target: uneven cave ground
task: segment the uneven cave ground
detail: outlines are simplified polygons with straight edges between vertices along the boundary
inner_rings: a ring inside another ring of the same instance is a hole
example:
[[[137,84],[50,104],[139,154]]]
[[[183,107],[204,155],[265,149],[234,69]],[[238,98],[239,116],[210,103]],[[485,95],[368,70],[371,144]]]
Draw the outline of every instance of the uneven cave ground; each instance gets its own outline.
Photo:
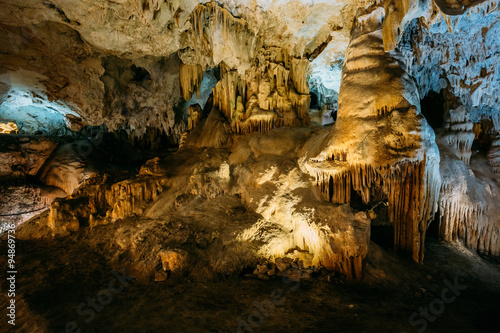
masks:
[[[175,208],[169,215],[160,218],[136,214],[116,221],[92,226],[83,223],[80,229],[65,235],[54,235],[45,224],[48,217],[47,211],[19,226],[16,259],[23,271],[18,275],[18,318],[16,329],[23,332],[64,332],[67,324],[73,322],[84,332],[335,332],[415,332],[422,328],[422,314],[411,320],[409,316],[433,305],[437,314],[425,323],[427,332],[498,332],[500,305],[500,264],[495,257],[483,256],[467,248],[459,241],[449,243],[438,240],[430,230],[425,245],[426,260],[421,264],[413,262],[409,253],[394,250],[392,235],[393,231],[381,205],[377,211],[380,216],[371,222],[373,231],[360,280],[350,279],[340,273],[319,268],[305,278],[297,280],[274,276],[264,281],[251,273],[256,266],[268,261],[245,255],[249,248],[238,249],[212,240],[217,238],[226,239],[236,230],[243,230],[261,216],[243,202],[240,195],[215,191],[210,195],[213,182],[203,183],[204,193],[171,196],[168,188],[161,198],[146,204],[154,211],[163,203],[170,201]],[[254,133],[239,139],[237,158],[249,153],[248,163],[259,171],[280,163],[280,170],[294,169],[294,162],[282,157],[283,149],[291,155],[298,149],[286,144],[277,147],[264,144],[279,137],[282,142],[303,140],[318,129],[283,128],[264,133]],[[174,153],[170,150],[158,154],[163,156],[165,173],[169,179],[181,179],[203,165],[202,175],[219,173],[218,166],[231,155],[230,149],[187,149]],[[78,315],[77,307],[108,287],[114,271],[122,270],[135,277],[87,322],[88,314]],[[190,254],[192,260],[187,272],[157,281],[155,272],[163,272],[161,265],[155,255],[159,246],[164,248],[180,246]],[[98,174],[109,174],[114,183],[130,177],[130,171],[151,158],[151,154],[143,155],[138,149],[136,158],[113,169],[101,162],[109,161],[111,148],[105,143],[88,158],[101,168]],[[441,309],[439,305],[444,289],[449,287],[446,281],[460,286],[459,295]],[[8,290],[5,278],[1,285],[2,291]],[[362,209],[362,204],[353,202],[352,206]],[[276,292],[283,297],[273,302]],[[218,229],[215,237],[212,228],[215,223]],[[120,153],[116,151],[114,159],[120,159]],[[159,170],[148,162],[150,170]],[[2,265],[6,264],[6,257],[2,256]],[[245,152],[245,144],[252,148]]]
[[[160,282],[132,282],[95,316],[94,320],[87,324],[76,312],[77,306],[107,286],[115,268],[107,263],[108,235],[120,225],[108,225],[84,231],[57,241],[45,240],[19,242],[17,258],[23,267],[18,284],[23,303],[19,308],[19,327],[32,332],[63,332],[67,322],[75,321],[84,332],[237,332],[240,325],[239,318],[248,321],[251,314],[259,308],[255,303],[269,304],[270,296],[276,289],[282,291],[284,298],[261,317],[250,317],[254,324],[251,328],[254,332],[415,332],[417,327],[409,325],[409,317],[421,307],[428,307],[433,300],[440,299],[446,280],[453,281],[458,277],[465,288],[452,304],[447,304],[443,312],[428,324],[426,332],[498,332],[500,302],[499,291],[500,271],[498,262],[485,260],[459,244],[450,244],[431,238],[426,243],[426,264],[419,264],[409,261],[407,256],[384,250],[372,242],[365,266],[363,277],[360,281],[346,280],[340,276],[327,280],[326,272],[321,272],[311,280],[298,282],[283,281],[280,277],[267,281],[239,276],[231,276],[210,281],[179,279]],[[2,290],[7,284],[2,280]],[[123,221],[124,225],[134,221]]]

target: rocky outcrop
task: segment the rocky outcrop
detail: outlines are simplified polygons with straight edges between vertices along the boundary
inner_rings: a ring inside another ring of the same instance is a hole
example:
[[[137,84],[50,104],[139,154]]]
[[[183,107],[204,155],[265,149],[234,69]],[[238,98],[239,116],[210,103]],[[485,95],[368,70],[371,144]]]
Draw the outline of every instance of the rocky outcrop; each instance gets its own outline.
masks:
[[[0,178],[17,178],[29,176],[35,176],[57,146],[59,144],[52,139],[38,136],[23,136],[0,134]]]

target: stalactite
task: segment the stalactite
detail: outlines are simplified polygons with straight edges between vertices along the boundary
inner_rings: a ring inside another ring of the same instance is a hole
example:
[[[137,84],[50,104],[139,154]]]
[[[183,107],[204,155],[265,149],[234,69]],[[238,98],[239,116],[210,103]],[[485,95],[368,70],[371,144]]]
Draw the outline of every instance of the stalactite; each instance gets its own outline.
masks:
[[[500,235],[500,231],[496,218],[500,209],[496,195],[492,190],[490,185],[482,180],[478,180],[470,168],[459,160],[457,156],[450,152],[448,147],[441,143],[440,149],[442,153],[441,168],[442,185],[440,190],[439,205],[440,215],[438,221],[438,230],[440,239],[447,241],[454,241],[461,240],[468,247],[479,252],[495,255],[500,255],[500,246],[497,242]]]
[[[308,61],[299,59],[291,59],[285,50],[274,47],[260,50],[253,66],[247,70],[244,76],[239,75],[236,70],[232,70],[225,64],[221,63],[221,78],[214,90],[214,104],[228,119],[236,133],[247,133],[255,131],[265,132],[279,126],[296,126],[309,123],[309,109],[310,97],[306,77]]]
[[[437,204],[440,180],[438,168],[433,161],[425,159],[421,161],[409,162],[404,161],[390,166],[375,166],[363,164],[351,164],[338,160],[337,158],[343,159],[343,153],[333,154],[332,161],[336,158],[338,164],[343,166],[340,172],[336,169],[328,170],[309,170],[312,174],[316,171],[316,181],[327,199],[335,203],[349,203],[351,199],[351,191],[354,190],[360,194],[364,203],[370,202],[372,188],[381,187],[388,198],[390,220],[395,223],[395,244],[398,248],[407,250],[413,253],[414,260],[420,262],[423,258],[423,247],[427,223],[433,216],[437,209]]]
[[[250,37],[255,37],[255,33],[249,31],[247,22],[243,19],[234,17],[229,11],[223,8],[217,3],[215,1],[211,1],[204,4],[200,4],[195,7],[190,18],[192,29],[192,35],[194,50],[197,55],[210,54],[213,47],[210,35],[214,32],[222,32],[223,42],[227,42],[235,34],[232,32],[239,32]]]
[[[200,65],[189,65],[181,64],[179,73],[180,77],[180,81],[181,93],[182,96],[187,102],[190,98],[195,91],[198,97],[200,87],[203,77],[203,71]]]
[[[106,223],[110,220],[113,221],[126,218],[138,214],[142,214],[145,205],[155,200],[163,191],[162,178],[146,176],[122,181],[111,185],[111,186],[105,184],[84,186],[78,188],[69,199],[60,200],[56,200],[51,204],[47,223],[52,230],[54,234],[72,232],[78,230],[81,222],[87,220],[91,228],[100,223]]]

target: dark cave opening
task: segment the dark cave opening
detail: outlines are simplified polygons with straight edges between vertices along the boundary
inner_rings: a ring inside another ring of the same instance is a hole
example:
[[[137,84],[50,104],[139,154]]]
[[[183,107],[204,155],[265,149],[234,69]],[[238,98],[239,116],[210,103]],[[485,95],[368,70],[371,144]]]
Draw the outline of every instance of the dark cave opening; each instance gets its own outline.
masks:
[[[371,229],[371,234],[370,239],[382,248],[386,250],[392,250],[394,247],[394,227],[391,225],[374,225],[372,222]]]
[[[394,225],[390,220],[388,210],[387,197],[383,192],[382,188],[378,187],[375,187],[371,189],[372,198],[370,202],[364,203],[360,194],[351,187],[351,191],[350,206],[356,211],[363,211],[367,212],[372,220],[370,226],[371,230],[369,239],[385,250],[392,250],[394,247]]]
[[[134,65],[132,65],[131,68],[130,68],[134,75],[133,80],[137,82],[148,81],[146,80],[151,80],[151,77],[149,72],[145,69],[141,67],[138,67]]]
[[[315,109],[320,109],[319,102],[319,100],[317,94],[313,92],[310,92],[310,108]]]
[[[431,91],[421,100],[421,111],[424,116],[429,124],[433,129],[438,129],[443,125],[444,119],[444,106],[445,100],[442,92],[438,93]]]
[[[434,218],[430,221],[428,222],[428,226],[426,232],[426,238],[429,237],[437,239],[439,238],[439,234],[440,216],[440,211],[438,207],[438,211],[435,214]]]
[[[474,123],[474,131],[476,135],[472,145],[472,151],[479,151],[483,153],[487,153],[490,147],[495,135],[494,126],[493,122],[490,119],[484,118],[477,123]]]

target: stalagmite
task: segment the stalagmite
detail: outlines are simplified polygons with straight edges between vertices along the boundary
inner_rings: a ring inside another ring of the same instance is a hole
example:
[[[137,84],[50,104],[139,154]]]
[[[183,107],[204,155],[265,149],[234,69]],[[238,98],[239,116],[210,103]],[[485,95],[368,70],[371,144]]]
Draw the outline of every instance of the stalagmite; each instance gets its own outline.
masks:
[[[39,177],[42,182],[47,185],[59,187],[69,195],[78,187],[85,176],[84,174],[86,158],[85,158],[92,149],[92,144],[87,140],[82,140],[76,142],[63,145],[56,150],[39,171]]]
[[[202,117],[203,116],[203,112],[199,104],[194,104],[196,105],[192,105],[189,107],[188,122],[187,130],[191,130],[195,128],[196,125]]]
[[[488,152],[488,163],[493,173],[494,173],[496,177],[496,181],[500,186],[500,135],[497,135],[493,141],[492,140],[491,146]]]
[[[339,99],[338,119],[332,130],[306,147],[309,158],[302,160],[303,168],[314,176],[326,198],[337,203],[350,202],[352,190],[359,193],[365,203],[369,203],[373,189],[380,188],[387,197],[390,220],[394,223],[395,247],[410,251],[415,261],[423,261],[425,232],[429,221],[436,211],[440,185],[439,164],[439,154],[434,138],[434,133],[420,113],[418,92],[413,82],[392,57],[384,52],[381,24],[384,14],[383,8],[376,8],[366,15],[359,17],[353,29],[351,42],[346,53]]]
[[[444,126],[445,132],[443,136],[444,140],[451,146],[455,153],[464,163],[469,164],[472,152],[471,150],[475,135],[473,129],[473,124],[469,119],[465,106],[461,106],[456,109],[450,109],[446,117]]]

